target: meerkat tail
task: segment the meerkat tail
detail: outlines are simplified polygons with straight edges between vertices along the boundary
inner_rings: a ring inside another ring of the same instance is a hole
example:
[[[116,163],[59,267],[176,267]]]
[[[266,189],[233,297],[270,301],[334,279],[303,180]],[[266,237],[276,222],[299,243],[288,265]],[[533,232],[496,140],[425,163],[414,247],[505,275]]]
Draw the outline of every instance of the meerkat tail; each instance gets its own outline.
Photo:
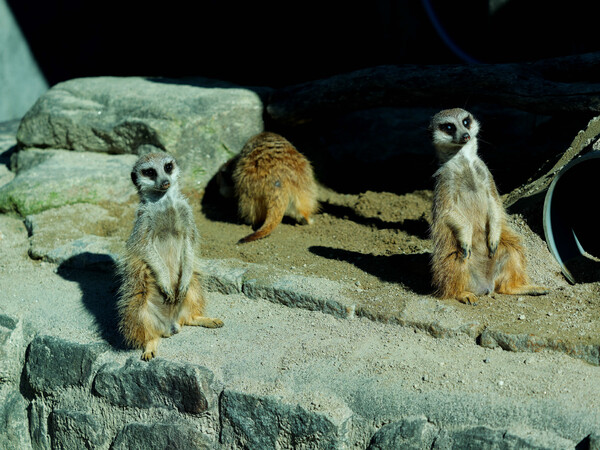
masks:
[[[199,326],[207,328],[219,328],[223,326],[223,320],[216,318],[212,318],[204,316],[205,301],[205,295],[199,279],[198,274],[194,272],[191,282],[185,297],[182,303],[178,321],[180,325]]]
[[[265,237],[269,235],[278,225],[282,221],[285,211],[285,206],[278,204],[282,202],[276,202],[279,203],[274,206],[269,207],[264,221],[260,228],[253,233],[243,238],[238,241],[239,244],[254,241]]]
[[[519,237],[511,229],[505,228],[502,231],[499,247],[499,252],[497,256],[499,261],[497,269],[500,272],[495,281],[495,291],[502,294],[523,295],[543,295],[548,293],[548,289],[544,287],[531,285],[528,277],[526,274],[526,261],[524,251],[521,245]]]

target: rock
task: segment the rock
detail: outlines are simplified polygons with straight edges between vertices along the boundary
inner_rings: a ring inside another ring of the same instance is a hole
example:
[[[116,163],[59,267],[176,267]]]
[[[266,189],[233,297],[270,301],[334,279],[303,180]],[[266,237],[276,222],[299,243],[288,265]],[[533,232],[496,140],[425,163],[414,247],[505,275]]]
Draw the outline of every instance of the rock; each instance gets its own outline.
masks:
[[[243,286],[243,277],[247,271],[247,267],[240,267],[241,261],[206,259],[198,259],[195,267],[202,276],[203,285],[208,292],[219,292],[225,294],[241,293]]]
[[[72,264],[77,261],[77,268],[100,270],[108,270],[112,268],[127,238],[126,234],[133,224],[133,211],[130,217],[121,217],[125,210],[113,207],[110,212],[101,206],[83,203],[55,208],[36,214],[27,216],[25,221],[30,237],[30,246],[29,255],[33,258],[59,264]],[[124,225],[129,222],[129,226]]]
[[[222,424],[221,441],[228,448],[346,448],[350,446],[352,412],[346,407],[339,407],[334,410],[315,410],[303,407],[299,404],[289,404],[278,396],[255,394],[229,390],[225,390],[221,398],[221,420]]]
[[[484,426],[478,426],[459,430],[441,433],[441,436],[436,441],[433,448],[441,450],[446,449],[490,449],[494,448],[509,449],[553,450],[564,449],[571,449],[575,448],[575,444],[571,441],[563,438],[551,432],[546,432],[526,430],[507,430],[495,429]]]
[[[29,431],[33,446],[36,449],[50,450],[51,448],[50,439],[48,433],[48,418],[50,413],[50,409],[44,402],[44,398],[34,398],[31,403],[30,408],[29,427]]]
[[[27,402],[16,388],[5,386],[0,389],[0,430],[3,430],[0,434],[0,448],[22,448],[31,446],[28,431],[27,406]]]
[[[433,424],[429,423],[425,417],[415,417],[406,419],[386,425],[379,430],[373,437],[368,448],[370,450],[403,449],[409,450],[430,449],[438,433],[438,429]]]
[[[247,139],[263,129],[262,115],[263,111],[262,102],[257,94],[247,89],[203,79],[174,80],[158,78],[124,77],[94,77],[71,80],[57,84],[41,97],[25,116],[18,130],[17,139],[22,146],[120,154],[141,154],[153,150],[165,150],[175,155],[183,168],[184,179],[193,183],[195,187],[203,188],[224,162],[239,152]]]
[[[122,367],[106,366],[101,369],[94,380],[93,390],[96,395],[105,399],[113,404],[125,407],[146,408],[152,407],[174,409],[185,413],[196,414],[205,413],[216,408],[216,393],[213,384],[214,376],[209,370],[202,367],[168,361],[160,359],[154,359],[148,363],[131,358]]]
[[[107,432],[103,421],[91,414],[76,411],[64,410],[54,410],[50,415],[50,422],[49,431],[54,448],[76,449],[91,448],[101,448],[106,446],[110,438]]]
[[[107,349],[101,344],[93,344],[87,345],[72,343],[52,336],[37,336],[30,345],[25,365],[26,375],[29,384],[36,392],[51,395],[62,389],[74,386],[87,387],[91,384],[96,362],[100,356]]]
[[[17,389],[8,386],[0,387],[0,449],[22,449],[31,448],[31,443],[29,435],[27,409],[27,402]]]
[[[549,349],[559,351],[584,360],[595,365],[600,365],[600,350],[596,344],[573,342],[558,338],[547,338],[538,336],[528,333],[509,333],[489,327],[484,330],[479,338],[481,347],[492,348],[500,347],[505,350],[523,352],[536,352],[542,349]]]
[[[24,216],[69,204],[111,202],[124,203],[136,194],[130,176],[131,169],[137,157],[133,155],[109,155],[101,153],[83,152],[72,152],[64,150],[46,150],[32,149],[16,153],[17,175],[11,182],[0,188],[0,212],[14,211]]]
[[[44,93],[48,87],[45,79],[38,67],[25,39],[6,1],[0,0],[0,52],[0,65],[3,69],[0,73],[0,121],[21,118],[34,103],[38,97]]]
[[[12,120],[14,121],[0,122],[0,187],[11,181],[15,175],[10,169],[10,157],[16,145],[16,134],[20,120]]]
[[[123,428],[118,434],[113,443],[110,449],[119,450],[127,450],[135,448],[146,449],[199,449],[197,450],[215,448],[214,444],[210,438],[192,427],[184,424],[166,423],[155,423],[151,424],[139,423],[130,423]]]
[[[243,293],[250,298],[262,298],[277,303],[292,307],[296,307],[325,312],[341,318],[353,315],[355,305],[341,294],[343,287],[339,282],[317,277],[299,276],[291,274],[282,274],[275,279],[273,271],[260,270],[260,266],[256,265],[253,270],[246,273],[242,289]]]
[[[7,382],[17,384],[19,383],[25,357],[25,352],[28,341],[27,331],[24,328],[23,321],[4,314],[0,314],[0,384]]]

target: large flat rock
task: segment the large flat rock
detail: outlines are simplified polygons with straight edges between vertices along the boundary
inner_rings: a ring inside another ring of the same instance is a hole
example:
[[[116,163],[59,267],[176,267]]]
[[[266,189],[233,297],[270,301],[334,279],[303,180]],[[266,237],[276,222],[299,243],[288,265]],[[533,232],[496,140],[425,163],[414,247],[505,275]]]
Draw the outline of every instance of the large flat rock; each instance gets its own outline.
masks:
[[[137,158],[135,155],[113,155],[104,153],[84,152],[76,152],[64,150],[36,149],[20,150],[16,155],[17,174],[11,181],[0,188],[0,212],[15,212],[23,216],[70,204],[83,203],[99,203],[106,202],[123,203],[136,193],[130,178],[131,169]]]

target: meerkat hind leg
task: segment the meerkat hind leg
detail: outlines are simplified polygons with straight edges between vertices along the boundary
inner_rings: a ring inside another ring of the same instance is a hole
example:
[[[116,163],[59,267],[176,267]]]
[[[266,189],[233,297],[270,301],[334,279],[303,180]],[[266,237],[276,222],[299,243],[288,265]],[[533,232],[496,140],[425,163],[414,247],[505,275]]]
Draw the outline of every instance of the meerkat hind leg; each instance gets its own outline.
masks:
[[[524,285],[522,286],[512,287],[502,286],[496,289],[496,293],[497,292],[501,294],[514,295],[523,295],[538,296],[548,294],[549,290],[543,286],[529,285]]]

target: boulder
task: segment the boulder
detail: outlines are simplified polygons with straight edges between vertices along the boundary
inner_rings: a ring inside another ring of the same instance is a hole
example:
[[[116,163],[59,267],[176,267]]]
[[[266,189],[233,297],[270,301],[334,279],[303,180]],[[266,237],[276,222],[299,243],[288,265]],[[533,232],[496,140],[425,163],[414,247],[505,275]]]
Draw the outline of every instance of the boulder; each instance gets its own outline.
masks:
[[[100,270],[111,270],[123,248],[129,232],[133,225],[133,204],[128,208],[105,208],[98,205],[80,203],[47,210],[37,214],[26,216],[25,223],[30,236],[29,240],[30,244],[29,255],[33,258],[70,267]]]
[[[73,387],[86,387],[90,385],[93,377],[97,360],[107,349],[101,344],[91,344],[87,345],[74,343],[50,336],[38,336],[30,344],[25,366],[25,375],[30,387],[37,393],[42,393],[46,395],[53,395],[62,389]]]
[[[352,434],[352,412],[344,403],[334,404],[335,400],[327,396],[323,397],[323,403],[333,403],[325,406],[320,404],[319,393],[314,393],[315,399],[307,405],[290,403],[284,397],[277,395],[267,395],[226,389],[221,396],[222,443],[228,448],[349,448]]]
[[[0,449],[24,449],[31,448],[31,442],[28,427],[27,409],[28,405],[25,399],[18,390],[9,386],[0,387]]]
[[[95,394],[111,403],[122,407],[145,408],[165,408],[191,414],[203,414],[216,408],[217,398],[214,382],[214,375],[206,368],[159,359],[155,359],[148,363],[134,359],[129,359],[123,367],[108,365],[100,370],[94,381],[93,388]]]
[[[139,423],[132,423],[125,426],[118,434],[111,447],[113,450],[126,450],[134,448],[157,449],[207,449],[216,448],[211,439],[199,431],[188,425],[183,424],[165,423],[155,423],[151,424]]]
[[[0,212],[16,212],[23,216],[70,204],[111,202],[124,203],[136,194],[130,176],[130,171],[136,159],[135,155],[111,155],[103,153],[83,152],[72,152],[65,150],[50,150],[30,149],[17,152],[13,159],[16,166],[16,175],[13,180],[0,188]]]
[[[21,147],[32,147],[118,154],[140,154],[160,150],[174,154],[182,165],[185,179],[202,189],[223,163],[239,152],[247,139],[263,129],[263,106],[258,94],[250,90],[206,79],[174,80],[163,78],[121,77],[94,77],[69,80],[56,85],[42,95],[24,117],[17,132],[17,139]]]

